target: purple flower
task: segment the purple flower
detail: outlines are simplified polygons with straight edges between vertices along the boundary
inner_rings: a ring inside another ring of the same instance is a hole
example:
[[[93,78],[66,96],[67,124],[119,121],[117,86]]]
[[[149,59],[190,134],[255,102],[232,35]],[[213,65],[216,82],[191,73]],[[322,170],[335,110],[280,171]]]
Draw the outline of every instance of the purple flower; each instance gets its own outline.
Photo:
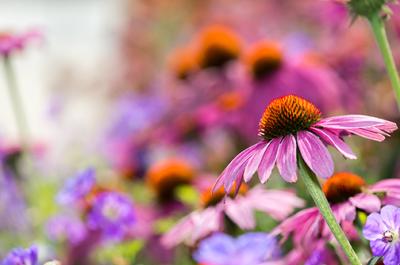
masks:
[[[267,107],[260,121],[259,134],[263,139],[254,145],[246,149],[236,156],[218,178],[214,189],[224,186],[226,192],[230,191],[235,182],[238,189],[243,181],[249,182],[256,171],[257,171],[261,183],[265,183],[269,178],[275,163],[284,180],[288,182],[297,182],[297,149],[305,162],[316,175],[326,179],[332,175],[334,166],[332,158],[328,151],[326,145],[330,145],[337,149],[344,157],[351,159],[356,159],[355,155],[347,144],[342,140],[343,136],[354,134],[371,140],[382,141],[392,132],[397,129],[397,125],[392,122],[370,116],[360,115],[347,115],[321,119],[321,113],[313,104],[293,94],[273,100]]]
[[[59,193],[57,197],[57,201],[61,204],[65,205],[74,203],[81,200],[91,191],[94,186],[96,181],[95,178],[95,170],[92,168],[88,168],[77,173],[74,177],[67,180],[66,183]]]
[[[89,227],[94,230],[100,230],[103,234],[105,238],[120,240],[127,236],[136,221],[136,217],[132,201],[124,195],[116,192],[105,192],[97,196],[89,213],[87,223]]]
[[[46,231],[48,235],[51,240],[67,240],[70,244],[75,245],[79,243],[86,237],[87,231],[85,226],[83,222],[77,218],[66,216],[55,216],[48,221],[46,227]]]
[[[5,258],[2,262],[2,265],[37,265],[38,263],[38,252],[36,247],[33,246],[27,249],[17,248],[12,250]]]
[[[363,232],[364,237],[370,241],[370,245],[372,252],[374,256],[383,256],[383,260],[385,265],[395,265],[400,264],[400,242],[399,238],[400,228],[400,209],[392,205],[387,205],[381,209],[381,213],[373,213],[368,216]]]
[[[194,259],[198,262],[210,265],[257,265],[266,264],[270,261],[277,261],[280,257],[281,253],[276,239],[270,235],[263,233],[248,233],[238,237],[236,239],[222,233],[217,233],[206,239],[201,242],[198,249],[193,255]]]

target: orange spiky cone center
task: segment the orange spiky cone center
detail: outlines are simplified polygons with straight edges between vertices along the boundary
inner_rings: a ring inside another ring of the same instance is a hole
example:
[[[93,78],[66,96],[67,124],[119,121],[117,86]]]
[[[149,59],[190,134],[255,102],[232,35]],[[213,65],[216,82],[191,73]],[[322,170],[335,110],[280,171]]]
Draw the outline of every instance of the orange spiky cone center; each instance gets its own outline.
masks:
[[[346,172],[342,172],[335,174],[324,183],[322,189],[327,198],[329,202],[333,203],[337,203],[345,201],[349,198],[357,194],[362,192],[363,188],[367,185],[363,178],[354,174]]]
[[[289,95],[274,100],[268,105],[263,114],[259,124],[259,136],[260,136],[267,140],[290,134],[294,134],[299,131],[308,129],[321,118],[321,113],[318,108],[308,101],[297,96]]]

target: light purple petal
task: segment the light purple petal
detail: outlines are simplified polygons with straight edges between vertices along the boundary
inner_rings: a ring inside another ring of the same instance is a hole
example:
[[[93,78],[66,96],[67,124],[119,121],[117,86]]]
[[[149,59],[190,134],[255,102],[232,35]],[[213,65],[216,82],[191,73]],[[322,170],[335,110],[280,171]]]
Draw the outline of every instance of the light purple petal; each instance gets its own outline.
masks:
[[[376,240],[380,240],[382,239],[382,235],[387,229],[387,227],[383,224],[382,217],[377,213],[373,213],[368,216],[368,217],[365,225],[363,229],[363,235],[366,239],[371,241]]]
[[[322,142],[317,136],[310,132],[306,131],[299,131],[297,134],[298,146],[303,159],[313,172],[318,176],[324,178],[329,178],[333,173],[334,166],[332,158],[327,149]]]
[[[264,184],[269,178],[271,174],[273,168],[277,159],[277,155],[280,143],[282,138],[280,137],[270,141],[262,159],[259,166],[258,171],[259,178],[261,183]]]
[[[389,229],[393,230],[395,229],[397,230],[400,226],[400,209],[392,205],[386,205],[388,206],[384,206],[381,210],[381,215],[383,222],[387,225]]]
[[[337,149],[344,156],[349,159],[355,159],[357,158],[348,145],[336,135],[327,129],[311,128],[311,130],[324,140],[327,143],[331,145]]]
[[[286,135],[283,139],[279,146],[277,157],[277,166],[280,173],[284,180],[291,183],[297,181],[297,169],[296,146],[296,138],[292,135]]]
[[[358,208],[370,213],[379,211],[381,207],[381,203],[380,200],[376,195],[364,193],[360,193],[353,197],[349,198],[350,202],[355,206]]]
[[[387,265],[396,265],[400,264],[400,251],[399,253],[400,248],[398,244],[394,245],[391,245],[386,243],[386,246],[389,246],[387,250],[386,254],[384,254],[384,264]]]
[[[269,144],[266,142],[265,141],[265,146],[263,147],[252,156],[247,163],[247,165],[246,165],[243,178],[245,182],[248,182],[257,170],[264,155],[264,154],[267,149]]]
[[[388,252],[390,248],[390,244],[386,243],[382,240],[380,239],[376,239],[378,240],[371,241],[370,244],[371,249],[374,256],[383,256]],[[392,265],[396,265],[399,263],[395,263]],[[384,263],[385,265],[390,263]]]

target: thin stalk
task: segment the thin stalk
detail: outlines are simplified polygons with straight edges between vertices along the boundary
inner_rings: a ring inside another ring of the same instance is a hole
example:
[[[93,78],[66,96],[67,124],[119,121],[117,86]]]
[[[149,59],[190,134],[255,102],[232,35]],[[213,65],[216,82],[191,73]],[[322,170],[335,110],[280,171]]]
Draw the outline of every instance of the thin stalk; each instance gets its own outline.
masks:
[[[398,73],[389,43],[386,32],[384,22],[382,18],[378,12],[368,17],[369,22],[371,26],[373,33],[375,39],[382,55],[394,91],[399,109],[400,111],[400,79]]]
[[[20,94],[18,88],[16,78],[12,64],[10,56],[4,56],[3,60],[6,80],[8,85],[9,96],[13,110],[16,123],[18,131],[20,143],[22,148],[25,153],[28,151],[29,145],[29,131],[27,121],[24,110]]]
[[[352,247],[346,236],[335,218],[328,202],[323,192],[316,176],[308,167],[300,156],[299,161],[299,166],[300,174],[305,184],[307,190],[311,196],[319,210],[322,216],[323,216],[331,231],[342,248],[344,252],[349,260],[351,265],[362,265],[358,257]]]

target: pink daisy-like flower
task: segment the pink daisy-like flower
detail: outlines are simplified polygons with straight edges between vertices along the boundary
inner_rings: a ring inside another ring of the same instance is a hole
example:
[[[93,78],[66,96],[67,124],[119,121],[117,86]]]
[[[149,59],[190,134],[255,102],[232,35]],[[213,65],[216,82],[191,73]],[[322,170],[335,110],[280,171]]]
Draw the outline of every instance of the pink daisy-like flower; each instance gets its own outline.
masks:
[[[284,220],[295,208],[304,206],[303,200],[297,197],[292,191],[286,190],[266,190],[260,186],[247,191],[247,187],[243,184],[240,188],[239,195],[234,199],[230,197],[224,198],[224,193],[222,189],[212,194],[210,189],[202,195],[202,203],[204,208],[193,212],[184,218],[167,233],[162,237],[162,244],[168,247],[173,247],[183,242],[189,245],[193,245],[199,240],[214,232],[223,230],[224,217],[226,216],[241,229],[254,229],[256,224],[254,215],[255,211],[260,211],[265,213],[277,220]],[[278,206],[275,201],[280,201]]]
[[[297,182],[297,149],[299,149],[301,157],[312,171],[318,176],[324,178],[330,177],[333,173],[334,163],[326,145],[330,145],[337,149],[345,158],[356,159],[355,155],[350,148],[343,140],[343,136],[352,135],[357,135],[371,140],[380,141],[397,129],[397,125],[389,121],[365,115],[345,115],[321,119],[321,112],[311,103],[306,100],[294,95],[289,95],[273,100],[266,108],[259,124],[259,135],[264,139],[243,151],[232,160],[216,181],[214,190],[224,186],[225,191],[230,191],[234,183],[248,182],[257,170],[261,183],[265,183],[269,178],[276,163],[280,174],[286,182]]]
[[[35,30],[31,30],[26,32],[18,34],[14,34],[7,32],[0,32],[0,55],[7,56],[12,52],[16,50],[20,50],[24,48],[27,43],[33,39],[39,39],[43,36],[42,35],[39,31]]]
[[[337,220],[349,238],[357,240],[358,236],[353,223],[356,219],[357,209],[363,210],[368,213],[379,211],[381,205],[392,204],[400,206],[400,179],[389,179],[380,181],[372,185],[367,186],[364,180],[359,176],[346,172],[342,172],[334,175],[323,184],[323,190],[328,200],[331,204],[332,210]],[[273,232],[281,234],[285,238],[293,234],[293,240],[296,246],[308,246],[319,239],[332,240],[334,237],[319,211],[317,207],[312,207],[298,212],[298,213],[282,222]],[[303,225],[299,226],[300,222]]]

